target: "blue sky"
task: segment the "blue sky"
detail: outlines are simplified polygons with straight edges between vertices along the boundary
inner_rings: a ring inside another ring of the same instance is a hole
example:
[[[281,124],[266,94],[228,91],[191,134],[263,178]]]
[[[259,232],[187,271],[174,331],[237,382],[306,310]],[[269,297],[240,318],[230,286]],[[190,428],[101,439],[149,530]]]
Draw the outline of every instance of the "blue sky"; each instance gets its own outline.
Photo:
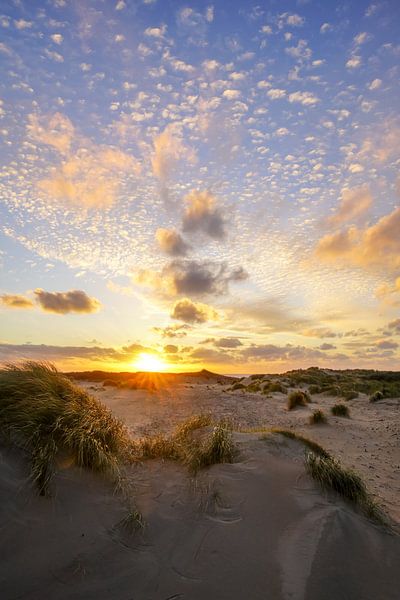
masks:
[[[0,204],[0,361],[37,357],[55,361],[61,368],[133,368],[140,354],[151,354],[173,369],[207,367],[226,372],[278,371],[299,366],[397,368],[399,355],[400,303],[399,115],[398,106],[400,5],[396,1],[372,2],[190,2],[135,0],[84,2],[63,0],[3,2],[0,7],[0,137],[1,141]]]

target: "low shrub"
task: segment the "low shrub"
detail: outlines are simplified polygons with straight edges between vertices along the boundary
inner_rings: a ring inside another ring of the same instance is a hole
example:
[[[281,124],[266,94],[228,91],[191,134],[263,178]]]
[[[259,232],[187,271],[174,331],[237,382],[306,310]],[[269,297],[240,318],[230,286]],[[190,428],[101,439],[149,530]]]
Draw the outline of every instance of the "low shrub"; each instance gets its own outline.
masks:
[[[245,389],[246,386],[243,384],[239,382],[233,384],[230,389],[232,390],[232,391]]]
[[[299,390],[295,390],[289,394],[288,398],[287,407],[289,411],[299,406],[306,406],[310,401],[310,397],[306,392]]]
[[[323,424],[327,423],[327,419],[323,411],[319,410],[315,410],[311,416],[310,415],[309,422],[311,424]]]
[[[343,398],[348,401],[353,399],[358,398],[359,394],[357,391],[353,390],[348,390],[343,393]]]
[[[349,410],[347,406],[343,404],[335,404],[331,409],[331,411],[334,416],[349,417]]]
[[[384,397],[384,395],[382,391],[378,390],[371,395],[369,399],[370,402],[373,403],[383,399]]]

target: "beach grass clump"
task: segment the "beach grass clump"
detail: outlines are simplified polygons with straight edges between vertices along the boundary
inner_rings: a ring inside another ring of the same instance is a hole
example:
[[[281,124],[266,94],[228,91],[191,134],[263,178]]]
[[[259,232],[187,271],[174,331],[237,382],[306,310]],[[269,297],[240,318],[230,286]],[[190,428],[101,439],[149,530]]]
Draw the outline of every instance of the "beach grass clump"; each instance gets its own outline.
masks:
[[[302,407],[307,405],[311,401],[310,397],[307,392],[300,390],[295,390],[289,394],[288,398],[287,405],[288,410],[292,410],[298,406]]]
[[[383,521],[383,516],[370,496],[362,479],[353,471],[342,466],[339,461],[331,457],[327,458],[323,456],[311,452],[306,455],[306,468],[309,473],[320,485],[326,489],[333,490],[339,494],[346,500],[351,502],[357,506],[369,517],[381,522]]]
[[[278,392],[283,394],[287,394],[287,389],[281,382],[277,381],[274,382],[266,383],[263,388],[263,393],[267,394],[270,393]]]
[[[312,440],[293,431],[284,429],[274,428],[270,430],[272,433],[276,433],[293,440],[297,440],[317,455],[323,457],[327,459],[331,458],[330,454],[320,445]]]
[[[2,442],[23,449],[29,457],[31,465],[31,478],[37,484],[40,494],[46,494],[56,469],[56,461],[60,453],[67,454],[77,466],[109,475],[117,482],[120,475],[120,464],[127,459],[131,444],[127,431],[121,422],[112,415],[111,411],[64,376],[51,364],[29,361],[18,365],[9,365],[0,370],[0,427]]]
[[[213,429],[211,433],[198,443],[192,444],[188,449],[184,461],[192,472],[196,473],[200,469],[214,464],[229,463],[233,462],[236,452],[232,437],[232,432],[227,429],[218,423]]]
[[[384,395],[382,391],[378,390],[372,394],[369,399],[369,402],[373,403],[383,399],[384,397]]]
[[[313,384],[309,386],[308,390],[309,394],[313,395],[321,393],[321,388],[320,386],[316,384]]]
[[[350,415],[348,407],[344,404],[335,404],[331,409],[331,413],[335,416],[345,417],[349,417]]]
[[[246,388],[246,387],[243,383],[237,382],[238,383],[234,383],[231,387],[230,390],[234,391],[238,390],[242,390]]]
[[[327,423],[327,419],[323,411],[321,410],[314,410],[312,414],[309,419],[309,423],[312,424],[325,424]]]

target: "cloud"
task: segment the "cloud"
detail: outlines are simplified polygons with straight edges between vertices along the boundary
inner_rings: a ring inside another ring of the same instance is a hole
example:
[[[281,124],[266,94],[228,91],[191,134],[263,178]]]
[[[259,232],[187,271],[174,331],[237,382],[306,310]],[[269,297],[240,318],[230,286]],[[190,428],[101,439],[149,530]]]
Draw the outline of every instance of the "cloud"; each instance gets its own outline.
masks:
[[[140,165],[135,158],[118,149],[112,147],[94,144],[77,134],[70,120],[58,112],[48,117],[29,116],[28,133],[32,139],[54,148],[61,156],[61,161],[59,165],[52,168],[50,176],[39,181],[38,186],[39,190],[54,199],[67,202],[74,205],[89,207],[106,207],[114,203],[124,177],[139,173]]]
[[[271,88],[267,93],[268,97],[273,100],[280,99],[286,96],[286,90],[278,88]]]
[[[325,327],[315,327],[317,328],[312,328],[301,331],[301,335],[308,337],[314,337],[323,339],[324,338],[333,338],[337,336],[337,334],[330,329]]]
[[[305,106],[312,106],[316,104],[321,100],[310,92],[304,91],[305,92],[297,91],[298,92],[291,93],[288,98],[290,103],[298,102]]]
[[[93,313],[100,309],[100,302],[96,299],[88,296],[84,291],[78,290],[73,290],[66,292],[47,292],[39,288],[34,291],[37,301],[43,311],[61,314],[72,313]]]
[[[227,294],[230,282],[238,282],[247,279],[248,275],[246,271],[241,267],[231,270],[225,262],[177,260],[173,261],[164,267],[161,272],[146,270],[138,271],[134,277],[135,281],[139,284],[149,286],[167,296],[181,295],[190,296],[217,295]]]
[[[220,338],[214,341],[214,345],[217,347],[222,348],[235,348],[239,347],[243,345],[239,338],[235,337],[227,337],[225,338]]]
[[[174,324],[176,325],[171,325],[163,328],[159,327],[153,327],[153,331],[160,334],[164,338],[181,338],[187,336],[187,331],[192,329],[188,324]]]
[[[162,133],[155,137],[153,142],[154,150],[151,162],[154,175],[159,179],[163,187],[166,187],[169,178],[170,178],[175,167],[181,160],[193,165],[196,161],[196,155],[194,151],[184,145],[181,132],[179,128],[173,124],[169,124]]]
[[[204,323],[210,320],[214,320],[218,319],[218,313],[211,307],[205,304],[197,303],[192,302],[189,298],[185,298],[175,303],[171,314],[171,318],[193,324],[196,323]]]
[[[59,153],[64,154],[68,153],[71,147],[75,134],[75,129],[71,121],[65,116],[60,113],[56,113],[49,116],[40,116],[36,114],[30,114],[28,117],[28,124],[27,129],[30,136],[36,141],[54,147]]]
[[[318,348],[319,350],[326,351],[332,350],[338,348],[334,345],[329,343],[322,343]]]
[[[389,329],[393,329],[395,332],[400,334],[400,319],[397,319],[388,323],[388,327]]]
[[[225,223],[221,211],[216,205],[215,197],[208,191],[193,190],[184,198],[187,205],[183,218],[183,231],[187,232],[200,231],[206,234],[213,239],[222,239],[226,236]]]
[[[362,229],[357,228],[353,226],[345,230],[324,236],[318,243],[316,247],[316,255],[323,260],[335,261],[339,260],[352,264],[364,266],[381,266],[391,271],[400,269],[400,208],[396,208],[393,212],[380,218],[376,224]]]
[[[323,352],[317,349],[308,348],[303,346],[294,346],[290,344],[286,344],[285,346],[279,346],[271,344],[265,344],[259,345],[253,344],[242,350],[241,355],[248,360],[256,359],[257,360],[278,361],[309,360],[313,360],[321,358],[326,358]]]
[[[161,250],[167,254],[173,256],[185,256],[189,252],[190,246],[185,242],[180,234],[176,231],[172,229],[159,228],[156,232],[156,239],[158,243]]]
[[[22,295],[16,294],[17,295],[9,294],[0,295],[0,300],[2,304],[8,308],[23,309],[29,309],[34,307],[33,302],[28,298]]]
[[[341,192],[341,197],[340,204],[335,214],[327,219],[327,223],[334,226],[338,226],[351,221],[365,214],[372,204],[373,200],[368,185],[362,185],[364,186],[351,188],[343,188]]]
[[[346,67],[349,69],[355,69],[361,66],[361,57],[357,55],[354,55],[350,57],[350,58],[346,63]]]

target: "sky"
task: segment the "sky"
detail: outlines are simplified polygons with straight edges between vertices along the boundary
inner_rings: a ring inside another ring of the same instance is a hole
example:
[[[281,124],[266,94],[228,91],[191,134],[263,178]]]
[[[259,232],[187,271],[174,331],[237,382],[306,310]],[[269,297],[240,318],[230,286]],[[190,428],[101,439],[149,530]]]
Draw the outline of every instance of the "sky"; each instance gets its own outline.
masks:
[[[157,368],[175,371],[210,369],[223,373],[279,372],[300,367],[399,369],[400,352],[400,119],[399,115],[400,7],[398,0],[356,1],[311,0],[182,2],[178,0],[0,0],[0,363],[26,359],[51,361],[64,370]]]

